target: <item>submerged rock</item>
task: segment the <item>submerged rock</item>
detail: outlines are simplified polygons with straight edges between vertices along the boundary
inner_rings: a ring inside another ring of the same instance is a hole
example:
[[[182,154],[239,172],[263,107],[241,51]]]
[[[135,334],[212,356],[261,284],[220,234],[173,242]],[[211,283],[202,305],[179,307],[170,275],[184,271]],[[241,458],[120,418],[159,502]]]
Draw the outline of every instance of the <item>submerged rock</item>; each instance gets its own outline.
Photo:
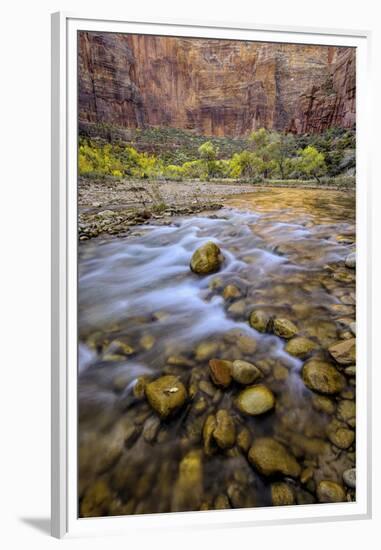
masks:
[[[335,360],[335,361],[341,365],[353,365],[356,361],[356,338],[351,338],[346,340],[334,344],[328,348],[329,353]]]
[[[285,339],[289,339],[297,334],[298,330],[294,323],[288,319],[284,318],[275,318],[273,322],[273,332],[278,336]]]
[[[232,364],[231,371],[231,375],[234,380],[239,383],[245,385],[251,384],[257,380],[262,377],[262,373],[259,368],[252,364],[248,362],[240,360],[235,360]]]
[[[355,435],[354,431],[350,429],[343,423],[335,419],[327,425],[326,432],[329,439],[334,445],[340,449],[348,449],[353,443],[355,439]]]
[[[179,511],[196,510],[200,507],[201,503],[203,488],[203,478],[202,455],[201,451],[192,450],[180,461],[178,478],[174,486],[171,507],[171,511]]]
[[[232,362],[218,359],[211,359],[209,362],[210,375],[212,380],[215,385],[220,386],[225,388],[229,386],[231,382],[232,378],[231,370],[232,368]]]
[[[208,456],[212,455],[216,450],[216,444],[213,437],[213,434],[217,424],[215,415],[209,415],[206,419],[203,428],[204,453]]]
[[[273,506],[278,506],[291,505],[295,503],[295,498],[294,493],[290,486],[286,483],[282,482],[271,483],[271,497]]]
[[[214,242],[208,242],[199,248],[193,253],[190,264],[191,269],[194,273],[201,274],[209,274],[218,271],[224,259],[220,249]]]
[[[252,441],[252,437],[250,431],[246,428],[242,428],[237,437],[237,444],[240,449],[244,452],[246,453],[249,449]]]
[[[214,502],[214,509],[219,510],[225,509],[229,509],[230,507],[230,505],[229,500],[227,496],[223,494],[221,494],[217,496]]]
[[[225,449],[233,448],[236,438],[236,430],[233,418],[229,415],[228,411],[224,409],[220,409],[215,416],[213,415],[209,415],[204,424],[203,430],[204,450],[206,455],[209,456],[219,449],[216,448]]]
[[[302,377],[305,384],[309,389],[325,394],[335,394],[341,392],[344,388],[346,383],[343,375],[339,373],[333,365],[322,361],[314,360],[310,360],[304,364],[302,371]]]
[[[355,489],[356,487],[356,470],[355,468],[351,468],[346,470],[345,470],[342,475],[344,483],[350,488]]]
[[[88,488],[83,498],[80,511],[82,517],[99,517],[106,514],[112,501],[112,494],[105,480],[100,479]]]
[[[245,354],[251,354],[255,352],[257,348],[257,342],[254,338],[243,332],[239,332],[241,333],[237,334],[237,338],[235,342],[240,351]]]
[[[207,360],[211,358],[217,353],[219,346],[217,342],[209,341],[202,341],[197,347],[195,353],[195,357],[197,361],[203,361]]]
[[[236,436],[236,431],[234,421],[225,409],[222,409],[217,412],[216,419],[216,426],[213,433],[213,436],[218,445],[221,449],[225,449],[230,448],[234,445]]]
[[[337,483],[332,481],[327,480],[323,480],[318,484],[316,494],[317,492],[318,501],[321,503],[329,503],[342,502],[346,501],[346,494],[343,487]]]
[[[343,400],[339,402],[337,409],[337,417],[341,420],[347,423],[352,427],[356,426],[355,425],[356,419],[356,405],[354,401],[350,400]]]
[[[238,409],[242,412],[249,415],[257,415],[262,414],[272,409],[275,404],[275,397],[269,388],[262,384],[258,384],[247,388],[239,393],[235,402]]]
[[[321,412],[331,415],[335,412],[336,406],[332,399],[323,395],[314,395],[312,398],[312,404],[315,409]]]
[[[129,356],[135,353],[135,349],[131,346],[129,342],[121,339],[114,339],[110,344],[105,351],[104,359],[107,360],[107,358],[114,356]]]
[[[187,394],[186,390],[183,384],[179,381],[177,377],[171,375],[167,375],[161,377],[150,383],[145,387],[145,394],[151,407],[158,413],[160,417],[165,418],[172,414],[184,404]]]
[[[286,476],[290,476],[295,478],[299,476],[302,469],[294,457],[281,443],[270,437],[257,438],[249,451],[248,459],[262,475],[268,476],[276,474],[282,474]]]
[[[303,337],[294,337],[288,341],[285,347],[285,351],[291,355],[301,358],[305,358],[308,355],[313,351],[317,349],[318,346],[313,341]]]
[[[270,323],[271,319],[271,316],[265,312],[261,310],[255,310],[251,312],[249,319],[249,323],[251,327],[260,332],[266,332],[269,328]]]
[[[232,284],[228,284],[224,289],[222,294],[224,299],[228,300],[232,298],[236,298],[241,296],[241,292],[239,288]]]
[[[345,265],[346,267],[354,269],[356,266],[356,253],[354,252],[348,255],[345,260]]]

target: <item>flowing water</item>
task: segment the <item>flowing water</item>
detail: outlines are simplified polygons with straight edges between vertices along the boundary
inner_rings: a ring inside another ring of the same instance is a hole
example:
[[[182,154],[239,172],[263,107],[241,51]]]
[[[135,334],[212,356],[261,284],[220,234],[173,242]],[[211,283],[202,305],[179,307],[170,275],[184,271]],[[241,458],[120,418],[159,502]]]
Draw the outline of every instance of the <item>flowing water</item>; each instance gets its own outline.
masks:
[[[273,334],[257,332],[248,325],[249,312],[257,308],[275,317],[284,317],[296,323],[299,333],[316,343],[316,357],[327,360],[327,347],[338,340],[352,337],[348,328],[355,319],[355,271],[345,268],[344,261],[355,245],[355,198],[351,191],[342,192],[286,189],[261,191],[232,198],[218,214],[184,218],[173,218],[170,224],[137,226],[128,237],[108,239],[98,238],[79,244],[79,371],[78,386],[79,408],[79,471],[80,515],[91,516],[271,505],[271,483],[281,480],[289,484],[297,504],[316,502],[316,485],[322,478],[341,482],[342,471],[355,465],[354,444],[343,450],[332,445],[327,436],[327,428],[341,399],[354,400],[354,378],[347,377],[347,386],[342,395],[321,404],[303,382],[300,373],[304,361],[285,352],[286,341]],[[205,455],[202,430],[206,417],[226,408],[233,419],[237,434],[247,428],[251,441],[260,436],[271,436],[284,443],[302,467],[306,480],[263,476],[249,464],[244,444]],[[272,411],[258,416],[245,416],[235,408],[234,398],[242,388],[234,384],[227,389],[218,389],[210,380],[208,363],[211,358],[233,360],[242,359],[258,365],[263,374],[263,382],[275,394],[276,404]],[[145,398],[133,391],[137,379],[153,380],[165,374],[174,374],[189,391],[187,401],[179,411],[167,420],[159,420]],[[219,273],[203,276],[192,273],[189,264],[193,251],[207,241],[214,241],[221,249],[225,259]],[[183,458],[197,455],[197,467],[187,476]],[[227,284],[236,286],[240,295],[225,300],[222,293]]]

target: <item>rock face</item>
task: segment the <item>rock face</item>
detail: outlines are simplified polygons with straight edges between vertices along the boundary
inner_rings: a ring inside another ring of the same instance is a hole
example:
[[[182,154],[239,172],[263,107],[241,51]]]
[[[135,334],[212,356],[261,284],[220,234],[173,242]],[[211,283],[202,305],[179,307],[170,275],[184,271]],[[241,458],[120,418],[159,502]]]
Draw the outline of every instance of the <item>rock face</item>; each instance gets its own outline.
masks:
[[[109,123],[124,127],[141,128],[148,126],[160,126],[195,130],[198,134],[241,136],[261,127],[292,131],[297,133],[322,131],[331,126],[353,127],[355,120],[355,48],[288,44],[273,44],[256,42],[166,37],[143,35],[89,32],[79,32],[79,121]]]

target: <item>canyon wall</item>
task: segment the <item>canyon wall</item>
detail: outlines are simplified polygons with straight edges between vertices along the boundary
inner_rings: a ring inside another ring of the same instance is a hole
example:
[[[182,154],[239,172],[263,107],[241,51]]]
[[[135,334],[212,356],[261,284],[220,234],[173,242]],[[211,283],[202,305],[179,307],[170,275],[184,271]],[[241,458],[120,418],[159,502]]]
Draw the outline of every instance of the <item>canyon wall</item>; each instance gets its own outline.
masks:
[[[85,122],[109,123],[124,127],[141,128],[148,126],[161,126],[193,130],[199,134],[219,136],[242,136],[260,127],[290,131],[297,133],[320,132],[332,126],[351,127],[355,124],[355,49],[339,47],[183,38],[88,32],[79,32],[79,120]]]

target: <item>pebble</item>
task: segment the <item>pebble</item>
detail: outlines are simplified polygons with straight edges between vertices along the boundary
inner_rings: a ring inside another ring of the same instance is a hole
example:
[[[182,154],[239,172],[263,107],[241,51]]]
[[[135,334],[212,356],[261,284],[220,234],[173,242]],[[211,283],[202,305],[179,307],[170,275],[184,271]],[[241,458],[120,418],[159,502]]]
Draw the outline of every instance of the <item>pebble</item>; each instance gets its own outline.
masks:
[[[231,375],[234,380],[238,383],[245,385],[251,384],[260,378],[262,378],[262,373],[258,367],[249,362],[240,360],[235,360],[232,364],[231,371]]]

